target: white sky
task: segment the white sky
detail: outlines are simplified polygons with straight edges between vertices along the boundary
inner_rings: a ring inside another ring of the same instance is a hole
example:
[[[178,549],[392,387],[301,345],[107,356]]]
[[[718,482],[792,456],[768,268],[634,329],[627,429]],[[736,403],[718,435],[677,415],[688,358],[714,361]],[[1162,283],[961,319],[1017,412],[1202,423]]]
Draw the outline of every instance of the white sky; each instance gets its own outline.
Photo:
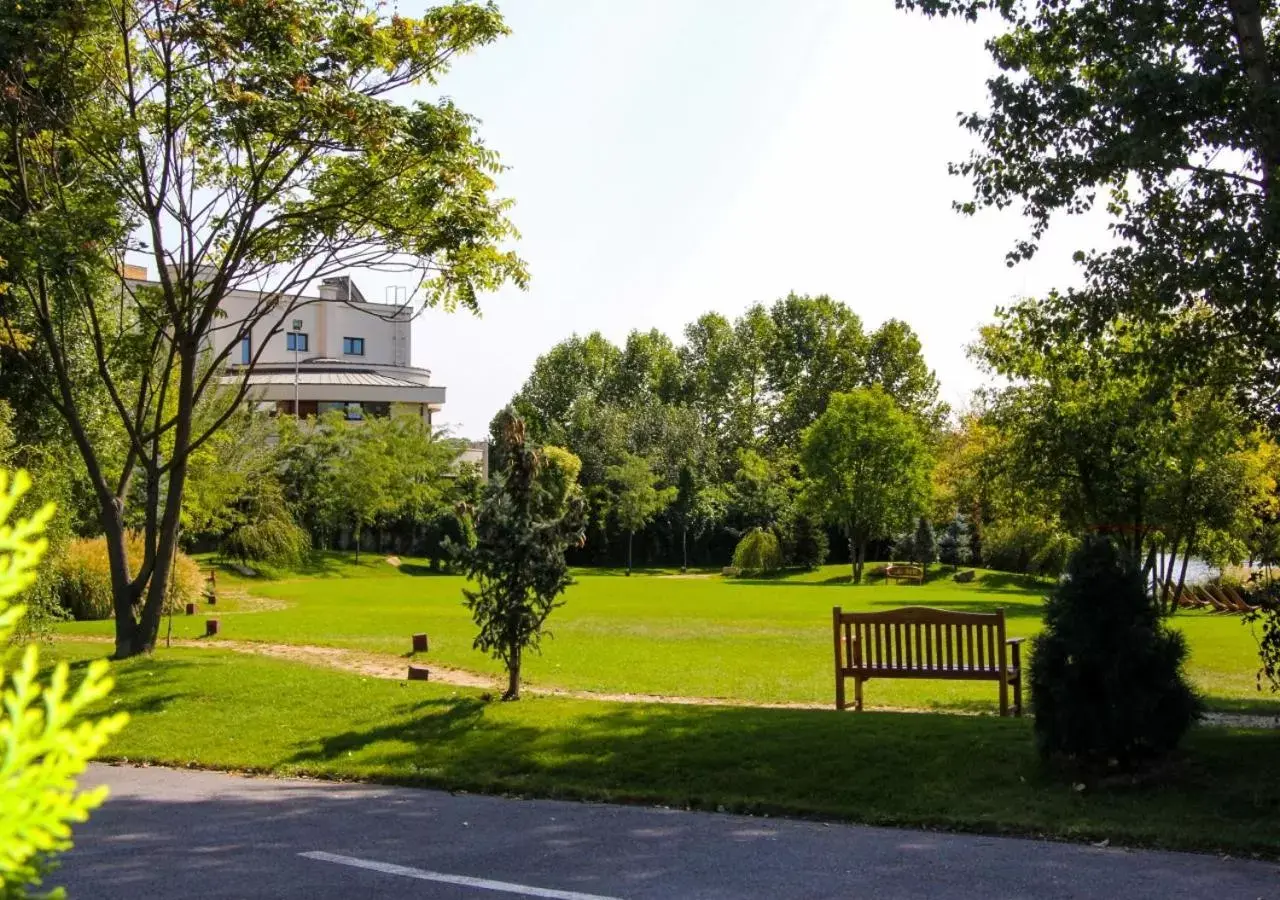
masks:
[[[946,163],[965,157],[972,143],[955,114],[985,107],[985,80],[992,72],[981,27],[902,14],[887,0],[506,0],[501,7],[515,34],[458,62],[438,89],[482,120],[481,135],[511,169],[500,177],[501,194],[517,200],[512,216],[523,237],[517,248],[533,274],[529,291],[510,290],[484,297],[482,315],[428,311],[415,327],[414,361],[449,389],[442,420],[461,436],[482,437],[492,416],[523,383],[536,357],[570,334],[598,330],[619,343],[631,329],[660,328],[679,342],[684,325],[709,309],[733,317],[755,302],[769,303],[788,292],[826,293],[847,304],[871,326],[896,316],[917,330],[948,402],[961,406],[982,379],[963,351],[997,304],[1074,280],[1071,253],[1106,241],[1099,218],[1059,222],[1037,260],[1009,270],[1003,256],[1026,226],[1014,211],[963,218],[949,204],[970,195],[966,182],[947,176]],[[389,278],[357,274],[366,295],[381,298]]]

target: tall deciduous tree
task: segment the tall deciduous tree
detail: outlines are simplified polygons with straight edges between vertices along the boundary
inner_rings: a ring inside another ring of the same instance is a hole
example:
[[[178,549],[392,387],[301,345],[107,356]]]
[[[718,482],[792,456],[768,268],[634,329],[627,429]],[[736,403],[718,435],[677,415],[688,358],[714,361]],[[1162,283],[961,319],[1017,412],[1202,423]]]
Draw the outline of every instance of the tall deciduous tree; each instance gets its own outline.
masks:
[[[549,454],[527,439],[523,422],[509,408],[498,416],[500,455],[505,464],[488,487],[475,519],[476,546],[454,548],[463,571],[478,584],[477,590],[463,589],[467,604],[480,630],[473,646],[503,661],[509,675],[504,700],[518,700],[524,651],[538,648],[546,619],[559,604],[556,600],[571,583],[564,550],[583,541],[584,512],[571,454]]]
[[[842,528],[850,543],[853,580],[860,583],[868,541],[888,536],[905,527],[922,508],[928,496],[930,463],[918,425],[878,386],[832,396],[826,411],[804,432],[801,457],[809,484],[809,500],[827,521]]]
[[[1031,257],[1053,218],[1105,204],[1117,242],[1113,248],[1076,254],[1086,276],[1083,288],[1055,296],[1057,314],[1070,327],[1102,328],[1118,314],[1149,318],[1206,305],[1214,314],[1203,320],[1182,319],[1177,339],[1195,350],[1160,348],[1161,353],[1193,360],[1212,353],[1216,366],[1237,358],[1252,382],[1244,394],[1259,416],[1275,417],[1280,334],[1280,12],[1274,3],[1257,0],[1132,0],[1121,5],[1107,0],[897,0],[898,5],[932,14],[999,18],[1004,29],[986,44],[1000,71],[988,81],[989,109],[963,117],[961,123],[979,139],[982,147],[952,170],[973,181],[974,199],[959,206],[966,212],[1019,204],[1030,222],[1030,234],[1009,252],[1010,264]]]
[[[116,611],[116,654],[124,657],[153,647],[177,544],[190,457],[218,430],[248,389],[245,377],[206,421],[195,413],[222,380],[228,352],[258,325],[279,332],[309,283],[345,269],[375,266],[399,270],[417,283],[411,302],[475,308],[479,292],[525,278],[522,263],[501,245],[514,235],[491,181],[499,160],[476,136],[474,121],[448,101],[403,105],[394,98],[399,88],[434,81],[454,57],[495,40],[506,28],[491,4],[459,3],[426,10],[422,18],[385,17],[378,8],[344,0],[78,0],[70,4],[35,2],[0,19],[0,144],[5,177],[0,195],[0,246],[5,247],[6,331],[35,338],[23,360],[65,420],[85,464],[107,538]],[[124,545],[125,510],[135,478],[141,481],[146,557],[130,566]],[[83,386],[88,381],[102,392],[124,452],[106,455],[89,422],[102,413]],[[240,321],[223,321],[220,310],[227,295],[243,288],[259,298]],[[124,265],[142,258],[152,266],[158,283],[141,287]]]

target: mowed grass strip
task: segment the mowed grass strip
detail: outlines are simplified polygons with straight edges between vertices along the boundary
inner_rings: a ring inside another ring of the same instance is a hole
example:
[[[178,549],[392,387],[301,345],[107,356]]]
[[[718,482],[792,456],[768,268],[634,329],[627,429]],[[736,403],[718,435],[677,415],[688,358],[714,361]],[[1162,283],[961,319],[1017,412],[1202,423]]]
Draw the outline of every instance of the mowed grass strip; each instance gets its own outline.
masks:
[[[718,698],[747,702],[824,704],[833,701],[834,683],[830,627],[832,606],[855,610],[880,610],[915,604],[962,611],[1007,610],[1009,636],[1030,637],[1038,631],[1047,582],[984,571],[973,584],[958,584],[941,572],[925,585],[847,584],[847,568],[830,565],[813,572],[763,580],[723,579],[717,574],[646,573],[627,578],[612,572],[582,570],[549,621],[541,655],[526,656],[525,678],[530,685],[582,691]],[[174,618],[174,637],[201,638],[206,616],[220,617],[223,638],[342,647],[396,655],[408,653],[412,632],[428,632],[432,641],[428,661],[497,676],[499,664],[471,647],[477,630],[462,602],[463,578],[431,574],[421,561],[408,560],[398,569],[367,553],[357,566],[349,555],[324,554],[302,572],[273,572],[269,578],[243,579],[226,570],[218,574],[223,597],[215,608],[202,605],[200,616]],[[1216,708],[1272,711],[1280,706],[1256,691],[1257,643],[1239,619],[1195,612],[1174,617],[1191,644],[1190,675]],[[989,712],[996,708],[996,687],[989,683],[899,680],[870,682],[865,696],[870,707],[946,709]],[[64,634],[111,634],[110,622],[63,624]],[[232,595],[242,592],[277,602],[272,605],[237,603]]]
[[[807,816],[888,825],[917,826],[1280,857],[1280,772],[1264,763],[1280,751],[1278,732],[1198,728],[1188,737],[1183,754],[1151,782],[1135,786],[1074,785],[1040,766],[1033,749],[1031,721],[967,716],[622,704],[543,697],[507,704],[487,701],[477,692],[437,685],[372,679],[276,660],[213,651],[171,650],[113,665],[118,685],[108,705],[132,712],[132,722],[106,750],[107,757],[139,762],[333,778],[518,795],[648,803],[704,809]],[[101,645],[61,644],[52,653],[79,663],[103,653]]]

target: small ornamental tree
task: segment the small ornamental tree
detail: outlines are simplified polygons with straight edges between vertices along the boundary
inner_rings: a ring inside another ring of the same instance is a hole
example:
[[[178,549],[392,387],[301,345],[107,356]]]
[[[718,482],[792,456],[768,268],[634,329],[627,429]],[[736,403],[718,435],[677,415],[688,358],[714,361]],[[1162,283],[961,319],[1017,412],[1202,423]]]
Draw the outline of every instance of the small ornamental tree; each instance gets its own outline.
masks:
[[[659,488],[660,477],[653,472],[650,462],[646,458],[625,453],[622,463],[607,468],[607,476],[614,488],[614,513],[619,525],[627,532],[627,575],[632,573],[632,548],[634,533],[642,529],[677,498],[677,488],[671,487]]]
[[[783,560],[777,537],[771,531],[755,527],[739,541],[734,553],[733,562],[734,567],[744,573],[771,573],[781,568]]]
[[[564,451],[548,456],[542,449],[526,440],[524,424],[509,408],[500,413],[496,422],[498,458],[504,461],[501,470],[486,489],[475,519],[476,546],[451,545],[464,573],[479,585],[477,590],[464,589],[465,602],[480,630],[473,646],[504,662],[508,675],[508,686],[502,700],[518,700],[523,652],[538,649],[546,619],[559,604],[556,599],[572,582],[565,559],[566,548],[583,543],[585,521],[583,500],[576,482],[576,457]]]
[[[919,517],[913,541],[913,551],[911,559],[925,568],[937,560],[937,546],[933,529],[931,523],[924,517]]]
[[[969,564],[972,558],[970,534],[967,521],[963,515],[957,514],[947,525],[938,540],[938,553],[940,561],[955,568]]]
[[[39,681],[40,663],[37,645],[29,643],[16,666],[9,672],[11,650],[0,654],[0,748],[0,845],[0,898],[23,898],[28,886],[38,886],[50,866],[49,855],[71,849],[70,824],[84,821],[105,797],[105,788],[77,791],[75,780],[92,758],[127,721],[126,713],[85,721],[82,712],[106,696],[112,687],[105,660],[92,661],[74,691],[69,688],[69,671],[66,662],[58,662],[47,684]],[[54,507],[49,504],[29,518],[10,523],[10,515],[31,484],[25,472],[19,472],[11,483],[7,473],[0,472],[0,647],[6,646],[25,608],[12,602],[15,596],[33,584],[37,566],[47,547],[43,534]]]
[[[1038,748],[1043,756],[1064,758],[1086,768],[1129,770],[1173,751],[1200,711],[1200,702],[1182,672],[1188,650],[1182,633],[1166,628],[1145,589],[1142,575],[1107,537],[1090,535],[1070,559],[1067,573],[1045,605],[1043,632],[1034,640],[1030,676]]]

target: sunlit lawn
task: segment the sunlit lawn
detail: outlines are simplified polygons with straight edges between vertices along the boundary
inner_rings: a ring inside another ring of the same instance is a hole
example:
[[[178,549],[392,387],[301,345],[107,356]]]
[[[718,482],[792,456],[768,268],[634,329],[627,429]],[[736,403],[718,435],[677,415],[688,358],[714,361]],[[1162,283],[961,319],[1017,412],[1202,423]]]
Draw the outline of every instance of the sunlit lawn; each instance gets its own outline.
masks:
[[[1142,785],[1083,783],[1042,768],[1033,749],[1030,721],[969,716],[630,704],[533,696],[514,704],[482,701],[478,691],[370,678],[256,656],[190,649],[162,650],[112,666],[119,683],[108,704],[132,712],[131,724],[107,747],[106,756],[141,761],[521,794],[656,803],[707,809],[811,815],[872,823],[931,826],[1280,856],[1280,774],[1265,762],[1280,752],[1280,732],[1196,728],[1177,759]],[[100,644],[59,643],[49,654],[77,662],[106,652]]]
[[[544,641],[542,655],[528,658],[526,673],[529,684],[588,691],[724,698],[744,701],[826,703],[833,697],[830,621],[832,606],[866,610],[912,605],[983,611],[1005,607],[1010,636],[1032,636],[1038,629],[1046,584],[997,573],[982,573],[975,583],[962,586],[943,573],[926,585],[848,585],[845,567],[828,566],[818,571],[774,580],[736,581],[705,572],[694,575],[581,572],[548,624],[553,636]],[[462,602],[462,578],[431,574],[416,560],[397,569],[369,554],[356,566],[349,557],[329,555],[306,573],[279,573],[273,578],[244,579],[224,570],[217,576],[224,592],[244,591],[275,603],[276,608],[224,598],[216,608],[224,638],[344,647],[389,654],[407,653],[412,632],[426,631],[432,640],[428,661],[496,675],[498,665],[470,647],[476,630]],[[1240,619],[1195,612],[1174,619],[1191,641],[1191,675],[1217,708],[1276,707],[1255,689],[1256,643]],[[946,681],[876,681],[866,687],[869,706],[995,710],[995,685]],[[174,636],[200,637],[209,608],[194,617],[175,617]],[[66,623],[66,633],[110,633],[110,623]]]

